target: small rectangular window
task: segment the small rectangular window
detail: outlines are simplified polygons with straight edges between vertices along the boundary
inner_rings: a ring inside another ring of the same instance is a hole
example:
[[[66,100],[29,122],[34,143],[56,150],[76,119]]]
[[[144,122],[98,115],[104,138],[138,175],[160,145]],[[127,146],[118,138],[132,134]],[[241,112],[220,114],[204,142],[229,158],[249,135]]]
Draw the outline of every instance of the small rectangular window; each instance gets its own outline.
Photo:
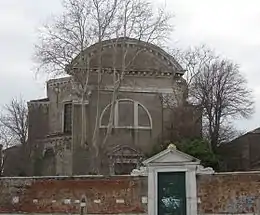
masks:
[[[70,103],[68,103],[64,105],[64,117],[63,115],[64,119],[64,133],[71,133],[72,131],[72,104]]]

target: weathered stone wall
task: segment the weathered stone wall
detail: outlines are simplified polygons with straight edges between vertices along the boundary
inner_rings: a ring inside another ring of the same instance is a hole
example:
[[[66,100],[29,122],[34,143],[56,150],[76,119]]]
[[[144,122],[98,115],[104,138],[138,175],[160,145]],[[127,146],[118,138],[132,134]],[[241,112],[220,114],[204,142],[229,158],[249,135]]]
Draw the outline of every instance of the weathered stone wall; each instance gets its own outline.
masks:
[[[201,175],[197,176],[198,209],[199,214],[245,214],[260,214],[260,172],[242,172],[240,173],[223,173],[211,175]]]
[[[59,133],[63,132],[63,128],[62,124],[63,120],[63,108],[65,103],[72,100],[72,95],[71,90],[72,92],[72,87],[70,81],[70,77],[66,77],[64,78],[56,79],[52,79],[47,82],[47,97],[50,101],[49,108],[49,123],[50,133]]]
[[[114,129],[112,134],[108,139],[105,145],[104,152],[105,153],[115,146],[126,144],[141,151],[145,154],[149,154],[156,144],[163,142],[163,138],[170,137],[169,133],[168,120],[175,121],[170,117],[172,110],[170,109],[164,108],[161,99],[163,89],[167,89],[169,91],[176,81],[171,76],[161,77],[152,77],[126,76],[122,86],[127,88],[119,92],[118,99],[131,99],[140,103],[145,106],[151,115],[152,121],[152,129]],[[69,78],[61,78],[63,79],[50,80],[47,85],[47,95],[50,101],[49,108],[49,121],[50,133],[62,132],[63,105],[65,101],[70,101],[74,99],[72,89]],[[73,105],[72,141],[73,147],[73,174],[91,174],[93,168],[89,165],[85,165],[85,163],[91,164],[93,152],[86,150],[86,146],[82,147],[81,139],[82,123],[81,124],[82,112],[81,105],[77,103]],[[86,134],[88,145],[92,140],[92,136],[95,126],[97,105],[97,92],[93,89],[89,103],[86,107],[86,121],[91,123],[86,123]],[[99,114],[103,111],[105,107],[111,103],[112,93],[109,89],[101,90],[99,101]],[[125,116],[129,116],[132,120],[134,116],[126,107],[120,114]],[[105,75],[104,79],[105,81],[104,85],[107,87],[112,86],[108,79],[112,76]],[[188,127],[200,128],[199,124],[192,121],[192,125]],[[102,140],[105,129],[100,129],[100,143]],[[192,137],[200,135],[200,130],[194,136],[192,132]],[[108,171],[108,165],[103,168]],[[107,171],[102,171],[103,174],[107,174]],[[190,120],[190,117],[187,115],[186,119]],[[142,123],[139,115],[139,123]],[[124,120],[120,120],[124,125]],[[174,122],[173,124],[177,125],[178,123]],[[181,121],[185,121],[182,117]],[[180,89],[180,94],[183,89]],[[104,163],[107,164],[106,160]],[[102,158],[107,159],[107,157]]]
[[[249,132],[233,140],[227,144],[223,144],[219,149],[225,164],[223,171],[245,171],[260,170],[260,162],[259,148],[260,150],[259,144],[260,132],[259,128]]]
[[[26,174],[25,162],[24,157],[22,154],[22,149],[21,145],[17,145],[4,150],[4,157],[5,155],[3,170],[3,175],[6,176],[25,176]]]
[[[221,155],[224,162],[223,161],[224,164],[223,171],[248,171],[251,169],[250,166],[250,143],[252,140],[250,139],[250,135],[244,135],[240,137],[227,144],[222,144],[220,148],[219,146],[219,151]]]
[[[28,117],[29,115],[28,124],[28,141],[29,141],[31,145],[35,145],[37,139],[42,138],[50,132],[49,125],[49,101],[41,102],[40,100],[38,101],[32,101],[28,102]]]
[[[0,213],[67,213],[74,213],[79,214],[80,210],[80,205],[79,201],[85,196],[87,200],[87,214],[115,214],[126,213],[134,214],[145,213],[147,209],[146,203],[142,203],[142,197],[147,197],[147,181],[145,177],[132,177],[128,176],[114,177],[107,178],[98,176],[94,177],[48,178],[2,178],[0,181]]]

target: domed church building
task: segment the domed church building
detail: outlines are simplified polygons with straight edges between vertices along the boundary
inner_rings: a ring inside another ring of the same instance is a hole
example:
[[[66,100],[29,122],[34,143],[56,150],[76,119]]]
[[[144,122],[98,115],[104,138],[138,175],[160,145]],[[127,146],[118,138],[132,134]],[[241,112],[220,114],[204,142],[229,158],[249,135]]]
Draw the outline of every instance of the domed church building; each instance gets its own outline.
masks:
[[[28,101],[29,117],[28,143],[31,153],[29,168],[25,168],[26,175],[81,175],[94,174],[98,167],[98,173],[106,175],[123,174],[128,174],[139,165],[142,160],[153,153],[153,150],[158,149],[167,140],[176,141],[182,138],[201,137],[201,113],[186,101],[187,95],[187,85],[183,77],[185,71],[173,57],[157,46],[134,39],[117,39],[105,41],[100,44],[95,44],[87,48],[83,53],[76,57],[66,69],[67,77],[52,79],[47,82],[47,93],[46,98]],[[6,162],[4,174],[8,176],[19,175],[15,170],[17,165],[10,157]],[[87,81],[86,89],[81,86]],[[95,163],[100,163],[95,169]],[[81,95],[84,90],[84,99]]]

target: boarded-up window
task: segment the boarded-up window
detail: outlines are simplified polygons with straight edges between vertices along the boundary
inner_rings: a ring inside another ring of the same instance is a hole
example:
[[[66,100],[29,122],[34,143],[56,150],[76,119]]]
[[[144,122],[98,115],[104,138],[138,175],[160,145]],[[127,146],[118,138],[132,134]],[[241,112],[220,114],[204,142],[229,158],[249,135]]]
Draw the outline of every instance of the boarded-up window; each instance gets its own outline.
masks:
[[[72,104],[70,103],[68,103],[64,105],[64,133],[71,133],[72,129]]]
[[[118,125],[121,126],[134,126],[134,103],[131,101],[129,101],[125,100],[127,101],[122,101],[118,102]]]
[[[138,126],[143,127],[149,127],[150,125],[150,121],[149,116],[146,111],[142,106],[138,105]]]
[[[113,114],[113,124],[114,128],[118,128],[137,129],[152,129],[152,123],[151,116],[146,108],[138,102],[130,99],[120,99],[115,102],[115,106]],[[100,124],[103,128],[108,126],[109,119],[111,112],[110,113],[111,108],[111,104],[108,105],[108,106],[104,108],[103,112],[101,113]]]

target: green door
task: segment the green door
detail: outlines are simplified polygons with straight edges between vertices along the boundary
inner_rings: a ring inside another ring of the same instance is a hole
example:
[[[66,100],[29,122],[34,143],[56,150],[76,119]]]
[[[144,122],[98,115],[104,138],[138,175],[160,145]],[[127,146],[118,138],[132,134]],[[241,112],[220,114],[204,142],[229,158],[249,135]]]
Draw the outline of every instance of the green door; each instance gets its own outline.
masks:
[[[161,172],[159,173],[158,174],[158,215],[186,215],[186,199],[185,178],[185,172]]]

